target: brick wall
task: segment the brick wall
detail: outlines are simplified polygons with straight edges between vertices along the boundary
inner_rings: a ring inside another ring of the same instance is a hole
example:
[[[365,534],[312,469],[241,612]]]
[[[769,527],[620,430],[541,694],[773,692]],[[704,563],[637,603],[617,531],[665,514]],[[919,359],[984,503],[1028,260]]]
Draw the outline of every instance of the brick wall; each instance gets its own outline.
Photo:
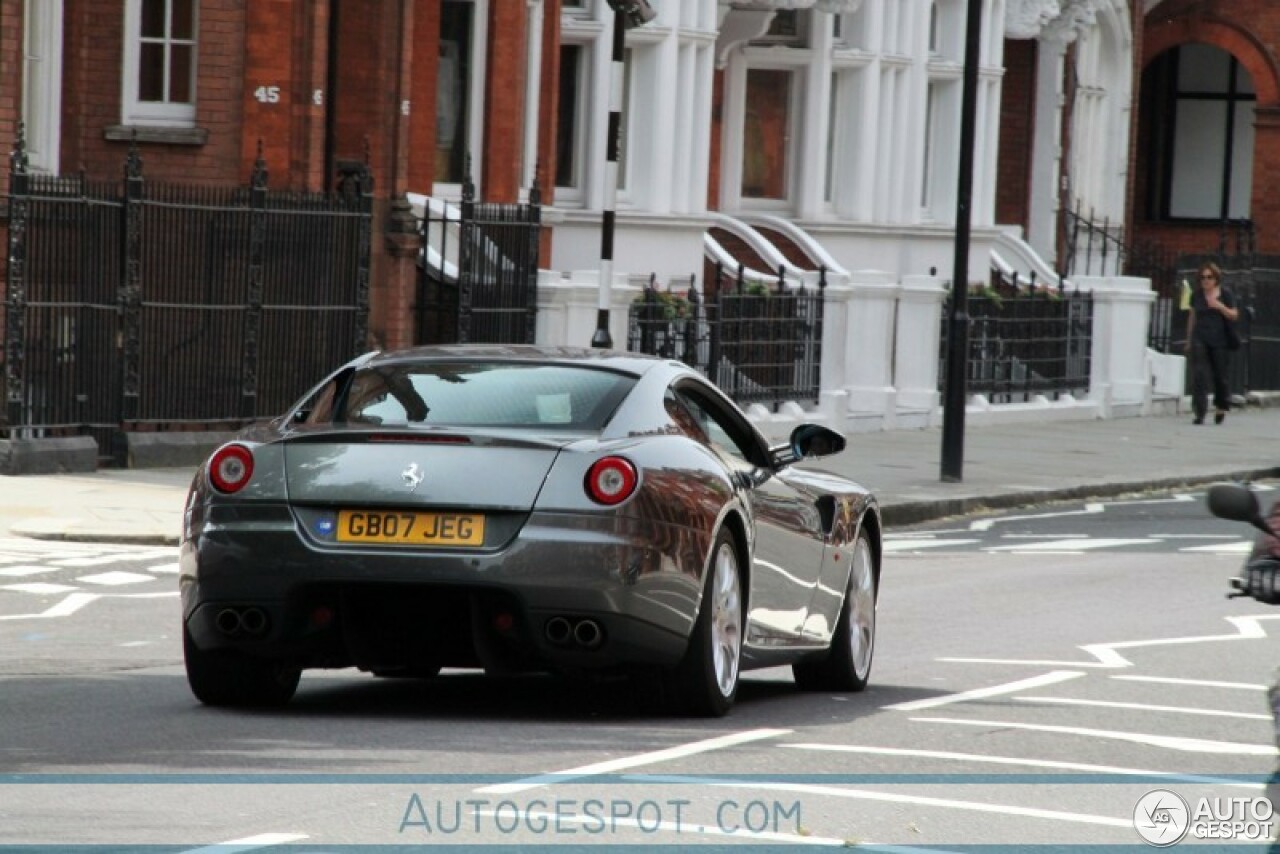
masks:
[[[86,0],[66,5],[64,15],[64,68],[61,170],[66,173],[83,169],[92,176],[112,178],[119,176],[130,142],[104,139],[107,128],[121,124],[121,80],[123,56],[123,15],[120,0]],[[197,84],[197,126],[209,130],[208,141],[202,145],[140,143],[146,174],[150,179],[218,183],[237,180],[240,173],[241,93],[245,36],[245,4],[236,0],[203,0],[200,5],[200,44]]]
[[[1231,53],[1251,74],[1257,94],[1257,117],[1251,213],[1256,229],[1259,252],[1280,254],[1280,63],[1277,59],[1277,47],[1280,43],[1280,4],[1270,0],[1166,0],[1146,16],[1140,42],[1143,68],[1167,49],[1188,43],[1210,44]],[[1175,225],[1153,222],[1148,218],[1143,195],[1135,196],[1133,233],[1136,238],[1167,242],[1169,248],[1184,252],[1215,251],[1220,241],[1220,228],[1216,223]],[[1140,193],[1154,177],[1145,173],[1147,157],[1137,158],[1133,187]],[[1148,143],[1148,124],[1140,118],[1139,147]],[[1156,109],[1155,105],[1143,102],[1144,110]]]

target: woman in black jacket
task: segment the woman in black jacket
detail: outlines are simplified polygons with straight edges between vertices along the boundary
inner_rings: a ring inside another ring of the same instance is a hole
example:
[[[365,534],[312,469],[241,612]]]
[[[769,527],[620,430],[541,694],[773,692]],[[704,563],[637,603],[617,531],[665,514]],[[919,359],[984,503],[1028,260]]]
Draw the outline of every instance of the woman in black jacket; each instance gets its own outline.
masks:
[[[1198,274],[1199,286],[1193,293],[1188,317],[1187,336],[1187,348],[1192,360],[1192,402],[1195,425],[1203,424],[1207,409],[1209,386],[1212,382],[1215,424],[1222,424],[1231,405],[1227,374],[1231,349],[1228,326],[1236,321],[1239,315],[1234,294],[1221,284],[1222,274],[1218,265],[1208,262],[1200,266]]]

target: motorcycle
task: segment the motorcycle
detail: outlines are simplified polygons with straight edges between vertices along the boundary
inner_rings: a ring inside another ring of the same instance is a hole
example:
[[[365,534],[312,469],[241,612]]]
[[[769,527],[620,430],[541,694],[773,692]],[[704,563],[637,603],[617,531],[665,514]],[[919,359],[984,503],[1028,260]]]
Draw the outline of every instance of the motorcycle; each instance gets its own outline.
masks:
[[[1213,485],[1208,491],[1207,504],[1211,513],[1220,518],[1247,523],[1261,531],[1246,561],[1241,575],[1230,580],[1232,590],[1227,598],[1249,597],[1267,604],[1280,604],[1280,499],[1273,504],[1267,517],[1263,517],[1258,495],[1243,484],[1224,484]],[[1280,747],[1280,667],[1267,691],[1277,746]],[[1267,783],[1265,795],[1275,809],[1280,805],[1280,767]],[[1280,841],[1274,840],[1270,852],[1280,852]]]
[[[1249,597],[1268,604],[1280,604],[1280,500],[1274,503],[1267,517],[1263,516],[1257,494],[1245,485],[1231,483],[1213,485],[1208,491],[1207,502],[1210,512],[1220,518],[1247,523],[1258,529],[1262,534],[1255,542],[1241,575],[1231,579],[1232,591],[1227,598]]]

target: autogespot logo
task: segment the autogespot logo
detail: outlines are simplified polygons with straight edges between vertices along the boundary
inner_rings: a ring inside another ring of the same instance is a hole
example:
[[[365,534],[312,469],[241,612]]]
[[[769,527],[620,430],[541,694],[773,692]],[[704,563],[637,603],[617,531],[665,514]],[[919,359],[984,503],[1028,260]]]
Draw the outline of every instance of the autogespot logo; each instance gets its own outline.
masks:
[[[1157,789],[1147,793],[1139,799],[1134,809],[1133,820],[1135,828],[1144,841],[1154,846],[1161,847],[1171,846],[1179,842],[1186,836],[1190,822],[1190,810],[1186,801],[1176,793],[1167,790]]]

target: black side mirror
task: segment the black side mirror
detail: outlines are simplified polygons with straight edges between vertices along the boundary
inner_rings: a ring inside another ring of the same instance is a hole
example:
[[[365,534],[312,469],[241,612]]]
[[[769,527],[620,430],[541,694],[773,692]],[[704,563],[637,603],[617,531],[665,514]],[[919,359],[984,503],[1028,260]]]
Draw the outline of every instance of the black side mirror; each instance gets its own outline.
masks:
[[[798,460],[817,458],[839,453],[845,449],[846,441],[843,435],[827,427],[816,424],[801,424],[793,430],[790,439],[790,446],[793,456]]]
[[[1211,513],[1220,518],[1247,523],[1272,536],[1277,536],[1262,515],[1260,504],[1255,493],[1244,485],[1231,483],[1214,484],[1208,491],[1207,504]]]

